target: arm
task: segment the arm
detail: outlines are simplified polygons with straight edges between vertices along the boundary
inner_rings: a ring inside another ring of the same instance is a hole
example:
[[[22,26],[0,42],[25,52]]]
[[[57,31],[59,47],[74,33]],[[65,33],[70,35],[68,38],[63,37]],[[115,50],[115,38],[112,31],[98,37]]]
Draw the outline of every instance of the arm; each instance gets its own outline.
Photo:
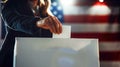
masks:
[[[37,21],[40,20],[40,19],[33,16],[28,16],[19,14],[17,11],[18,10],[16,10],[11,6],[7,5],[9,6],[5,6],[5,7],[2,11],[2,15],[4,20],[9,28],[10,28],[16,31],[20,31],[25,33],[32,34],[38,31],[38,29],[41,29],[37,27],[36,24]]]
[[[32,16],[21,15],[15,8],[14,6],[16,5],[13,6],[9,5],[10,6],[6,6],[2,11],[2,14],[4,19],[6,22],[8,27],[14,30],[24,32],[30,34],[36,33],[40,28],[41,30],[41,28],[50,30],[52,33],[60,34],[62,31],[62,25],[59,20],[55,17],[52,17],[52,16],[42,19],[42,20],[40,18]],[[42,21],[44,20],[44,23],[41,24],[41,21]]]

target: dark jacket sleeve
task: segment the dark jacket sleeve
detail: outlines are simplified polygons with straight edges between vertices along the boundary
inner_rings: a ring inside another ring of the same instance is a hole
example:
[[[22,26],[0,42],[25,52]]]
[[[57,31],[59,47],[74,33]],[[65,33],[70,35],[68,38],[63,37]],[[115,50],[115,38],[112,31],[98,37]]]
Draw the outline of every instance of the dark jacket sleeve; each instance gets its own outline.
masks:
[[[2,16],[4,20],[6,23],[7,27],[13,30],[23,32],[29,34],[33,34],[37,32],[40,28],[37,27],[36,24],[37,21],[41,19],[33,16],[24,15],[19,13],[15,8],[18,8],[10,5],[8,5],[4,7],[2,11]]]

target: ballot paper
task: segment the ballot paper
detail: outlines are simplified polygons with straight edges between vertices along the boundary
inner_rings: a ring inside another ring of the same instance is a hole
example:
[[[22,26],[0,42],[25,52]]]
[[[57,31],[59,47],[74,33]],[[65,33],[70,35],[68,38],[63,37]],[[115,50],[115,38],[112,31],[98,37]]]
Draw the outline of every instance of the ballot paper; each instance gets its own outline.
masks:
[[[99,54],[98,43],[98,39],[87,39],[65,38],[16,38],[16,41],[14,53],[14,67],[99,67]]]
[[[64,25],[62,26],[63,30],[61,34],[53,34],[53,38],[70,38],[71,36],[71,26],[69,25]]]

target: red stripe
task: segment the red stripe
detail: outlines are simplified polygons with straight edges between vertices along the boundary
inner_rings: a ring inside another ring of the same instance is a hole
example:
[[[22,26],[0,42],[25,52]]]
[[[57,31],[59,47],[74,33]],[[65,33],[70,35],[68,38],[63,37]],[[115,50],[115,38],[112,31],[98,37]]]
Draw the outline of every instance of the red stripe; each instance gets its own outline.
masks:
[[[73,38],[98,38],[100,42],[101,41],[113,41],[111,42],[116,41],[120,41],[120,32],[118,33],[72,33],[71,36]]]
[[[78,2],[76,3],[75,4],[75,5],[80,6],[91,6],[95,4],[95,2]]]
[[[104,23],[108,22],[109,16],[108,15],[100,16],[96,15],[98,16],[86,15],[65,15],[64,17],[64,21],[68,23],[74,23],[72,22],[77,23]]]
[[[111,52],[107,51],[101,51],[100,54],[100,60],[103,61],[120,61],[120,51],[109,51]]]

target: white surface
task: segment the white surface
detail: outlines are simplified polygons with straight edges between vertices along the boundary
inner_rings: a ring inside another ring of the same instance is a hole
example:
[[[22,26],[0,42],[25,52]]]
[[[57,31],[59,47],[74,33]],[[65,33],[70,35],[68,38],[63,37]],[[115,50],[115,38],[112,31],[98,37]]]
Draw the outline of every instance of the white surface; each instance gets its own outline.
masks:
[[[96,39],[71,39],[67,38],[61,39],[55,38],[51,39],[53,38],[16,38],[17,42],[16,40],[16,46],[14,56],[15,60],[14,67],[99,67],[99,62],[98,58],[99,60],[98,44],[98,40]]]
[[[63,25],[62,27],[63,29],[61,34],[53,34],[53,38],[70,38],[71,36],[71,26],[69,25]]]

